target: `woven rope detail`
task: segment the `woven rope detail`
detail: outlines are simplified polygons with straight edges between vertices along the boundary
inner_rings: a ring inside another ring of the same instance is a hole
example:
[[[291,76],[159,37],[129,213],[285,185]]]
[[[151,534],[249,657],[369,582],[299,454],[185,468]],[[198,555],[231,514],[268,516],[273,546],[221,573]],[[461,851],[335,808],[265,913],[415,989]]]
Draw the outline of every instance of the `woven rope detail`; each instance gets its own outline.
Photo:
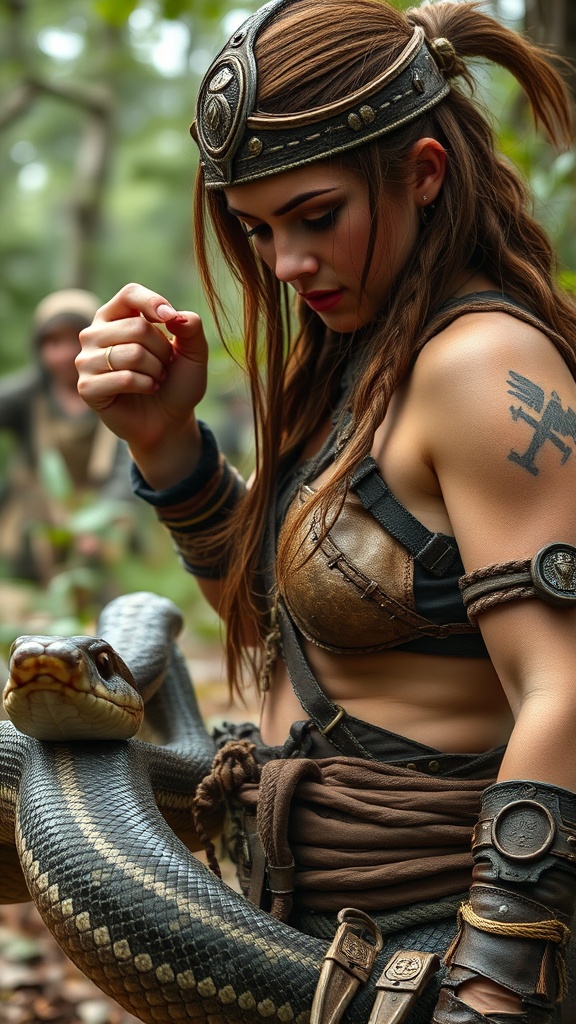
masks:
[[[498,604],[506,603],[515,600],[534,597],[536,593],[533,586],[520,586],[503,590],[495,591],[470,603],[467,607],[467,615],[470,622],[475,625],[477,620],[477,616]]]
[[[474,584],[496,576],[515,573],[524,571],[528,569],[530,562],[526,559],[512,561],[501,563],[495,563],[485,567],[480,568],[462,576],[459,581],[460,590]]]
[[[465,921],[479,930],[493,934],[510,935],[553,942],[558,945],[562,946],[566,945],[570,938],[570,929],[558,920],[551,919],[535,922],[512,922],[496,921],[482,917],[475,912],[470,903],[466,902],[460,907],[460,913]]]
[[[255,744],[247,740],[234,740],[226,744],[216,753],[210,774],[205,777],[197,788],[193,803],[192,814],[197,835],[205,850],[209,867],[217,877],[222,877],[215,850],[205,823],[214,816],[217,809],[226,803],[226,798],[237,791],[243,783],[259,781],[260,770],[254,758]]]
[[[502,922],[484,918],[476,913],[468,901],[459,908],[459,917],[478,930],[491,934],[541,940],[547,942],[553,943],[558,947],[556,952],[555,965],[558,981],[558,992],[556,1001],[560,1003],[565,999],[568,991],[568,981],[566,964],[562,952],[562,947],[566,946],[570,939],[571,933],[570,929],[560,921],[552,919],[535,922]],[[454,951],[452,946],[449,952]]]
[[[505,577],[525,573],[530,569],[530,560],[523,559],[501,563],[494,563],[488,566],[480,568],[464,575],[459,580],[459,588],[463,593],[469,622],[473,625],[477,625],[477,616],[498,604],[521,599],[534,597],[536,592],[532,583],[520,583],[514,580],[510,586],[506,584]],[[501,588],[480,595],[467,601],[465,592],[468,588],[499,577],[504,577]]]

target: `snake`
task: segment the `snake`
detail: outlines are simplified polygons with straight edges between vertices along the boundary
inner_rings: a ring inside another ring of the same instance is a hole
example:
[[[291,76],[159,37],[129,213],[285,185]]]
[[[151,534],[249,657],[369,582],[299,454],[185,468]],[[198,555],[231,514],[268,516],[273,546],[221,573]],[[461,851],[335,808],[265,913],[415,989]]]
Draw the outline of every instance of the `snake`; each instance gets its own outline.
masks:
[[[328,941],[273,919],[216,876],[195,853],[199,849],[190,812],[195,790],[211,769],[215,742],[203,723],[184,655],[177,641],[183,616],[170,599],[139,591],[112,599],[99,614],[96,637],[21,636],[12,645],[9,679],[4,696],[6,710],[14,720],[0,722],[0,903],[32,899],[48,928],[71,961],[104,992],[141,1021],[153,1024],[193,1021],[203,1024],[277,1024],[307,1024]],[[366,1024],[375,993],[370,983],[356,994],[342,1021]],[[109,736],[111,712],[96,710],[100,700],[108,700],[120,722],[120,735]],[[154,742],[136,735],[144,714],[154,725]]]

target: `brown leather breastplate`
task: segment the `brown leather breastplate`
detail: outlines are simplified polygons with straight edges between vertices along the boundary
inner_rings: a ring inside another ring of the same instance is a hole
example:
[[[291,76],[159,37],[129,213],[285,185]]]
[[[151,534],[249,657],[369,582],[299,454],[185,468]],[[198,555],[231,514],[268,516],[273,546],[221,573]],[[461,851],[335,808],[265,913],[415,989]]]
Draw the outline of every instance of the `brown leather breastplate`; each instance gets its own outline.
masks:
[[[300,530],[295,529],[296,513],[314,492],[303,484],[289,508],[280,532],[280,539],[287,542],[287,554],[291,567],[287,580],[280,590],[281,596],[297,627],[306,638],[325,649],[340,653],[365,653],[391,648],[423,636],[439,638],[477,631],[465,621],[439,625],[418,614],[414,595],[414,561],[410,553],[378,523],[356,495],[349,492],[341,509],[323,540],[319,512],[313,512]]]
[[[313,492],[308,485],[330,461],[325,459],[316,465],[314,474],[306,474],[298,492],[289,505],[279,536],[287,543],[287,554],[291,563],[289,576],[280,590],[280,595],[295,624],[304,637],[325,649],[340,653],[368,653],[433,638],[439,640],[461,634],[477,634],[470,641],[478,639],[479,630],[468,623],[464,612],[463,621],[437,623],[419,612],[415,592],[415,563],[413,554],[374,518],[355,493],[349,491],[342,509],[319,544],[318,539],[322,534],[319,514],[312,513],[296,533],[294,526],[296,512]],[[561,343],[559,335],[526,308],[506,295],[496,292],[479,292],[450,300],[433,315],[419,339],[417,352],[437,333],[464,313],[500,311],[508,313],[544,331],[559,348]],[[438,595],[443,587],[449,608],[456,609],[455,590],[459,595],[457,579],[435,579],[435,573],[430,584]],[[446,646],[434,644],[434,653],[453,653],[448,640]],[[454,539],[443,538],[453,543],[460,567],[464,572]],[[464,656],[473,651],[459,649],[458,653]]]

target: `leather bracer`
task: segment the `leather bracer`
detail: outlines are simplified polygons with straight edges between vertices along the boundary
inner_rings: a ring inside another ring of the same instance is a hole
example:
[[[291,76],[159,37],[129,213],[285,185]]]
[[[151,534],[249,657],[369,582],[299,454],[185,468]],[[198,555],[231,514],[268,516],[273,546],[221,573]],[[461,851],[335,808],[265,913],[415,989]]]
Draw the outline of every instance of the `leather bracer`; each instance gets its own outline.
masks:
[[[444,959],[449,969],[433,1019],[436,1024],[479,1024],[483,1021],[509,1021],[520,1024],[550,1024],[556,1003],[562,1002],[567,993],[567,974],[564,952],[570,937],[570,928],[576,901],[576,794],[548,784],[525,781],[511,781],[492,785],[484,792],[480,818],[473,832],[472,849],[474,859],[473,880],[468,900],[459,910],[459,931]],[[490,979],[519,996],[523,1002],[523,1013],[519,1015],[491,1014],[485,1017],[457,998],[457,990],[462,983],[479,975]]]

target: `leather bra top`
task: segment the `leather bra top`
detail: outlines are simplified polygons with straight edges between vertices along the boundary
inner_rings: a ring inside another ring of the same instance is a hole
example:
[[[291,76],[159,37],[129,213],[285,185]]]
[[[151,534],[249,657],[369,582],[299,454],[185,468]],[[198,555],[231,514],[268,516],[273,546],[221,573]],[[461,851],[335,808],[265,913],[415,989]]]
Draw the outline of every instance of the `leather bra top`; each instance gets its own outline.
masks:
[[[338,653],[366,653],[395,647],[425,653],[471,656],[488,656],[479,631],[468,623],[457,581],[464,571],[455,541],[444,538],[452,559],[440,577],[424,567],[402,543],[386,531],[353,491],[349,491],[343,507],[318,545],[321,530],[318,511],[312,514],[299,532],[294,529],[295,512],[312,496],[312,489],[304,483],[290,506],[281,529],[281,540],[289,539],[287,553],[292,565],[288,579],[279,592],[295,624],[304,637],[325,649]]]
[[[278,537],[287,542],[287,554],[291,566],[288,578],[280,588],[280,597],[301,635],[319,646],[337,653],[365,653],[393,648],[436,655],[488,657],[479,629],[468,622],[457,581],[464,571],[455,539],[431,533],[406,510],[390,492],[371,457],[364,459],[354,474],[343,507],[330,522],[330,528],[321,541],[322,531],[318,512],[312,512],[297,532],[294,526],[297,511],[314,494],[309,484],[333,458],[336,450],[328,445],[323,457],[321,452],[307,473],[302,466],[297,475],[300,485],[289,501],[282,523],[277,525]],[[419,348],[453,320],[467,312],[504,311],[539,328],[555,341],[556,333],[522,305],[500,292],[478,292],[449,301],[432,317],[420,341]]]

